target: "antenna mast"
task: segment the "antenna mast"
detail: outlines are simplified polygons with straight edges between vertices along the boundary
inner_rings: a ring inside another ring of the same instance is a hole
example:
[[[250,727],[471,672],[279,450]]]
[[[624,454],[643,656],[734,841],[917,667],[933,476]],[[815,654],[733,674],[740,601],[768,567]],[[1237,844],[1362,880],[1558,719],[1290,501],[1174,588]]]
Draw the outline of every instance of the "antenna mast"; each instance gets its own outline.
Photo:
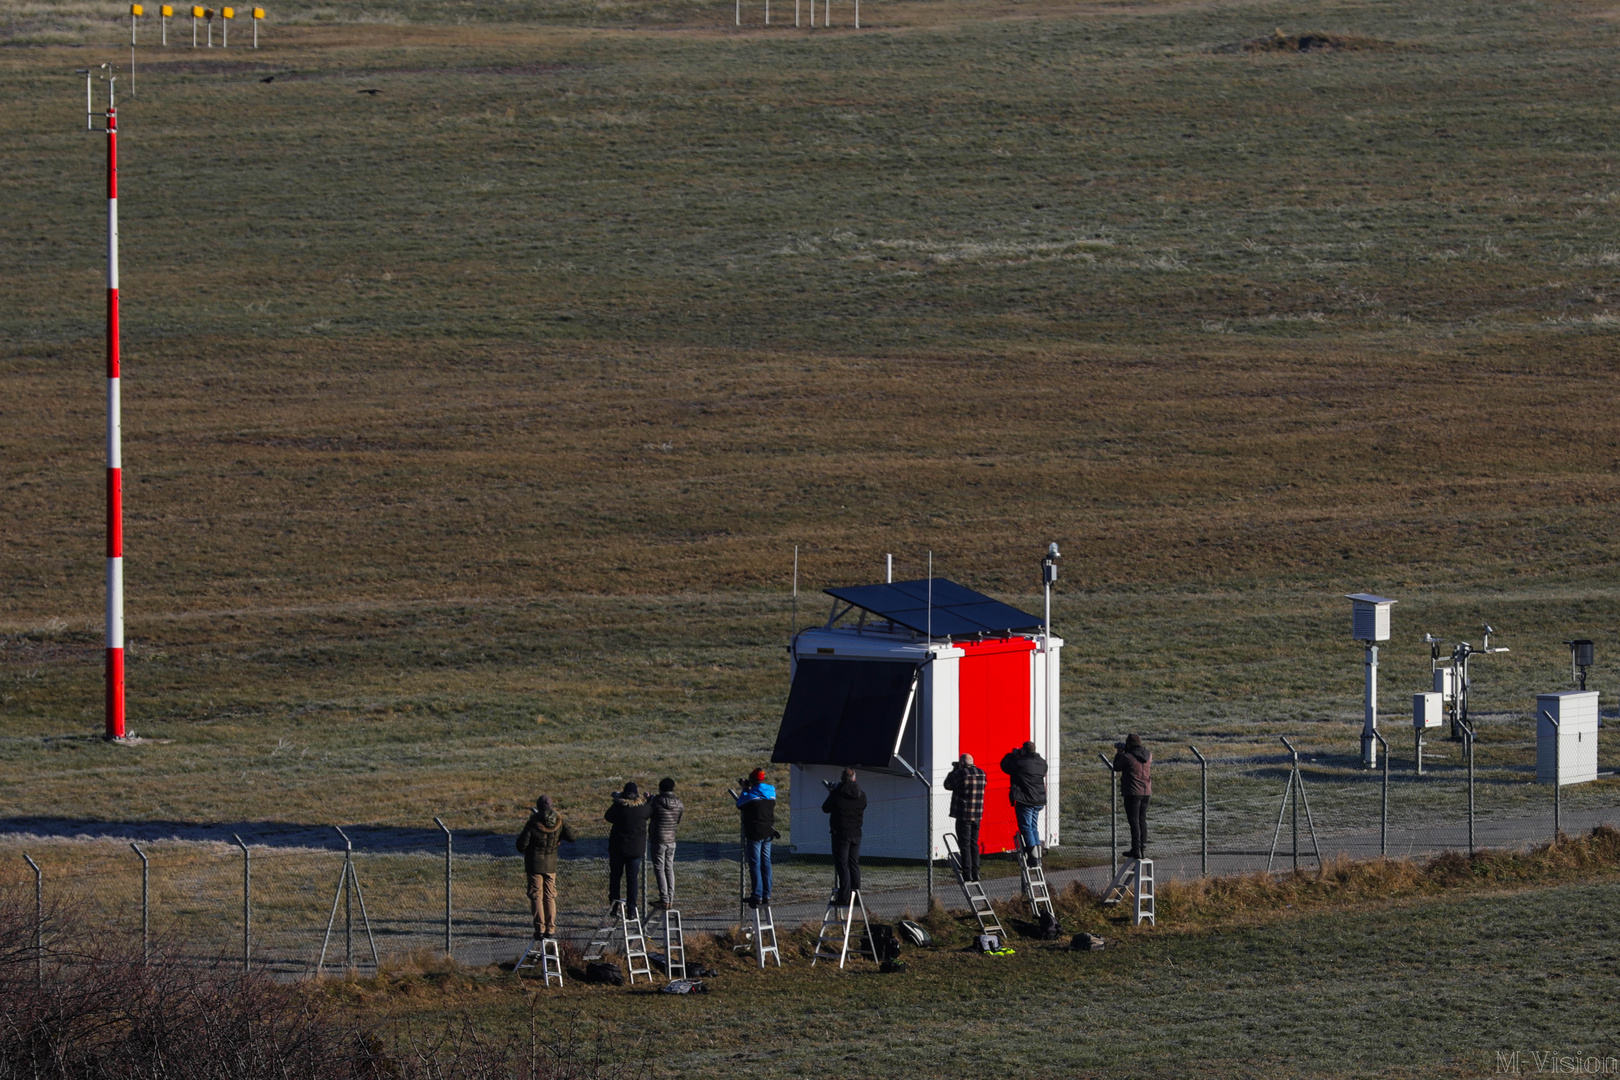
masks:
[[[106,506],[107,520],[105,640],[105,739],[122,739],[126,736],[122,526],[120,340],[117,189],[117,123],[115,103],[115,77],[106,64],[100,66],[109,91],[104,129],[95,129],[92,86],[94,72],[84,68],[77,72],[86,76],[87,130],[107,133],[107,350]]]

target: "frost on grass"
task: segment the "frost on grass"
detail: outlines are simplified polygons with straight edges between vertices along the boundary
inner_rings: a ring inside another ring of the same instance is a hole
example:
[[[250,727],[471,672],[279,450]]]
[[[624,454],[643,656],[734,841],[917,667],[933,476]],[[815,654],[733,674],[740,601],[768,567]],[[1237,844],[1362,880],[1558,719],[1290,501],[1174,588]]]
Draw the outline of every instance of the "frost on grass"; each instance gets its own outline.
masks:
[[[1114,250],[1113,241],[1102,238],[1076,238],[1041,240],[925,240],[901,238],[862,238],[849,231],[839,231],[823,236],[799,237],[772,251],[773,255],[785,257],[815,255],[827,250],[848,261],[863,262],[904,260],[925,262],[937,265],[1010,265],[1066,261],[1095,262],[1099,254]]]

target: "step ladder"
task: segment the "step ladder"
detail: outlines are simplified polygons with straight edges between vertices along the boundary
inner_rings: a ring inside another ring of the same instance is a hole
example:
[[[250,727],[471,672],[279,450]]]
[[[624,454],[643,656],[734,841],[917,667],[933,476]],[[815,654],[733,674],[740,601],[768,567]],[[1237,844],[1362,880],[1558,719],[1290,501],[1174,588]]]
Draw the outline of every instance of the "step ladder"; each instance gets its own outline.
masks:
[[[1055,919],[1056,917],[1044,871],[1038,860],[1033,860],[1028,857],[1027,848],[1021,832],[1017,837],[1017,857],[1019,862],[1022,880],[1022,890],[1031,907],[1034,915],[1038,920],[1043,913]]]
[[[973,913],[981,926],[981,933],[1004,939],[1006,935],[984,890],[981,882],[966,880],[959,844],[952,833],[944,833],[944,841],[947,857]]]
[[[859,891],[853,890],[847,906],[841,913],[835,894],[829,900],[818,937],[812,962],[812,968],[821,959],[832,960],[836,958],[841,969],[846,965],[850,951],[850,938],[855,914],[858,909],[863,929],[864,940],[874,962],[878,962],[875,944],[872,940],[867,913]],[[855,952],[860,953],[861,947],[857,945]],[[834,948],[835,941],[839,946]]]
[[[622,918],[622,930],[625,947],[626,973],[627,981],[633,985],[637,975],[643,975],[650,983],[653,978],[640,914],[633,909],[621,906]]]
[[[611,947],[615,935],[620,932],[624,909],[623,901],[612,901],[602,921],[602,925],[595,931],[583,957],[585,963],[599,962]]]
[[[680,911],[666,908],[663,913],[664,928],[663,941],[665,952],[666,975],[672,981],[687,978],[683,929]]]
[[[763,903],[753,911],[755,952],[758,959],[759,967],[763,970],[766,966],[767,957],[774,957],[777,967],[783,966],[778,947],[773,913],[771,907]]]
[[[1155,897],[1155,873],[1153,859],[1127,859],[1109,883],[1102,904],[1111,905],[1120,903],[1128,892],[1133,896],[1134,925],[1140,925],[1144,920],[1156,926]]]
[[[545,985],[549,987],[554,979],[558,986],[564,985],[564,980],[558,941],[550,937],[533,941],[520,958],[514,968],[514,973],[540,968],[543,973]]]
[[[1145,921],[1156,927],[1155,894],[1155,869],[1152,859],[1138,860],[1137,887],[1135,891],[1134,914],[1134,925],[1139,926]]]

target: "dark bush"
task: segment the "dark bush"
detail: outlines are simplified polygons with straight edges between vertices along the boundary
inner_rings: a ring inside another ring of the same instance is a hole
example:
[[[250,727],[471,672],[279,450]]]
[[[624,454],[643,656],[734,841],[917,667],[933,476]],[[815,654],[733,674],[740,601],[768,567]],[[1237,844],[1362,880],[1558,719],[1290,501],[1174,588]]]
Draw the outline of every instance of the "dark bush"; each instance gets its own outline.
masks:
[[[209,963],[162,953],[145,962],[138,950],[55,911],[44,915],[45,950],[38,954],[33,896],[0,893],[0,1080],[590,1080],[610,1076],[623,1080],[645,1074],[645,1067],[625,1069],[615,1062],[601,1043],[584,1040],[575,1023],[559,1034],[546,1029],[532,1003],[526,1029],[495,1038],[478,1030],[471,1017],[461,1017],[436,1029],[406,1028],[388,1032],[359,1025],[319,995],[276,982],[267,975],[242,973],[228,962]]]

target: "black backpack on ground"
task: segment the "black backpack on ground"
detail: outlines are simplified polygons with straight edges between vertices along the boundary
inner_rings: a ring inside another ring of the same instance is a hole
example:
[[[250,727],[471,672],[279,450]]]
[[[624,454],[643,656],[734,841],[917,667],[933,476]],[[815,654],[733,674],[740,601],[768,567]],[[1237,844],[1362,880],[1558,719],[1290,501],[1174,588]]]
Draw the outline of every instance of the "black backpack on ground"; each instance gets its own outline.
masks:
[[[1062,927],[1054,915],[1048,912],[1042,912],[1039,918],[1039,935],[1041,940],[1050,941],[1059,940],[1063,935]]]
[[[869,928],[869,940],[879,962],[898,960],[900,949],[900,942],[891,926],[884,924],[872,924]]]
[[[586,965],[586,983],[603,984],[618,986],[623,985],[624,978],[619,965],[609,962],[593,962]]]

